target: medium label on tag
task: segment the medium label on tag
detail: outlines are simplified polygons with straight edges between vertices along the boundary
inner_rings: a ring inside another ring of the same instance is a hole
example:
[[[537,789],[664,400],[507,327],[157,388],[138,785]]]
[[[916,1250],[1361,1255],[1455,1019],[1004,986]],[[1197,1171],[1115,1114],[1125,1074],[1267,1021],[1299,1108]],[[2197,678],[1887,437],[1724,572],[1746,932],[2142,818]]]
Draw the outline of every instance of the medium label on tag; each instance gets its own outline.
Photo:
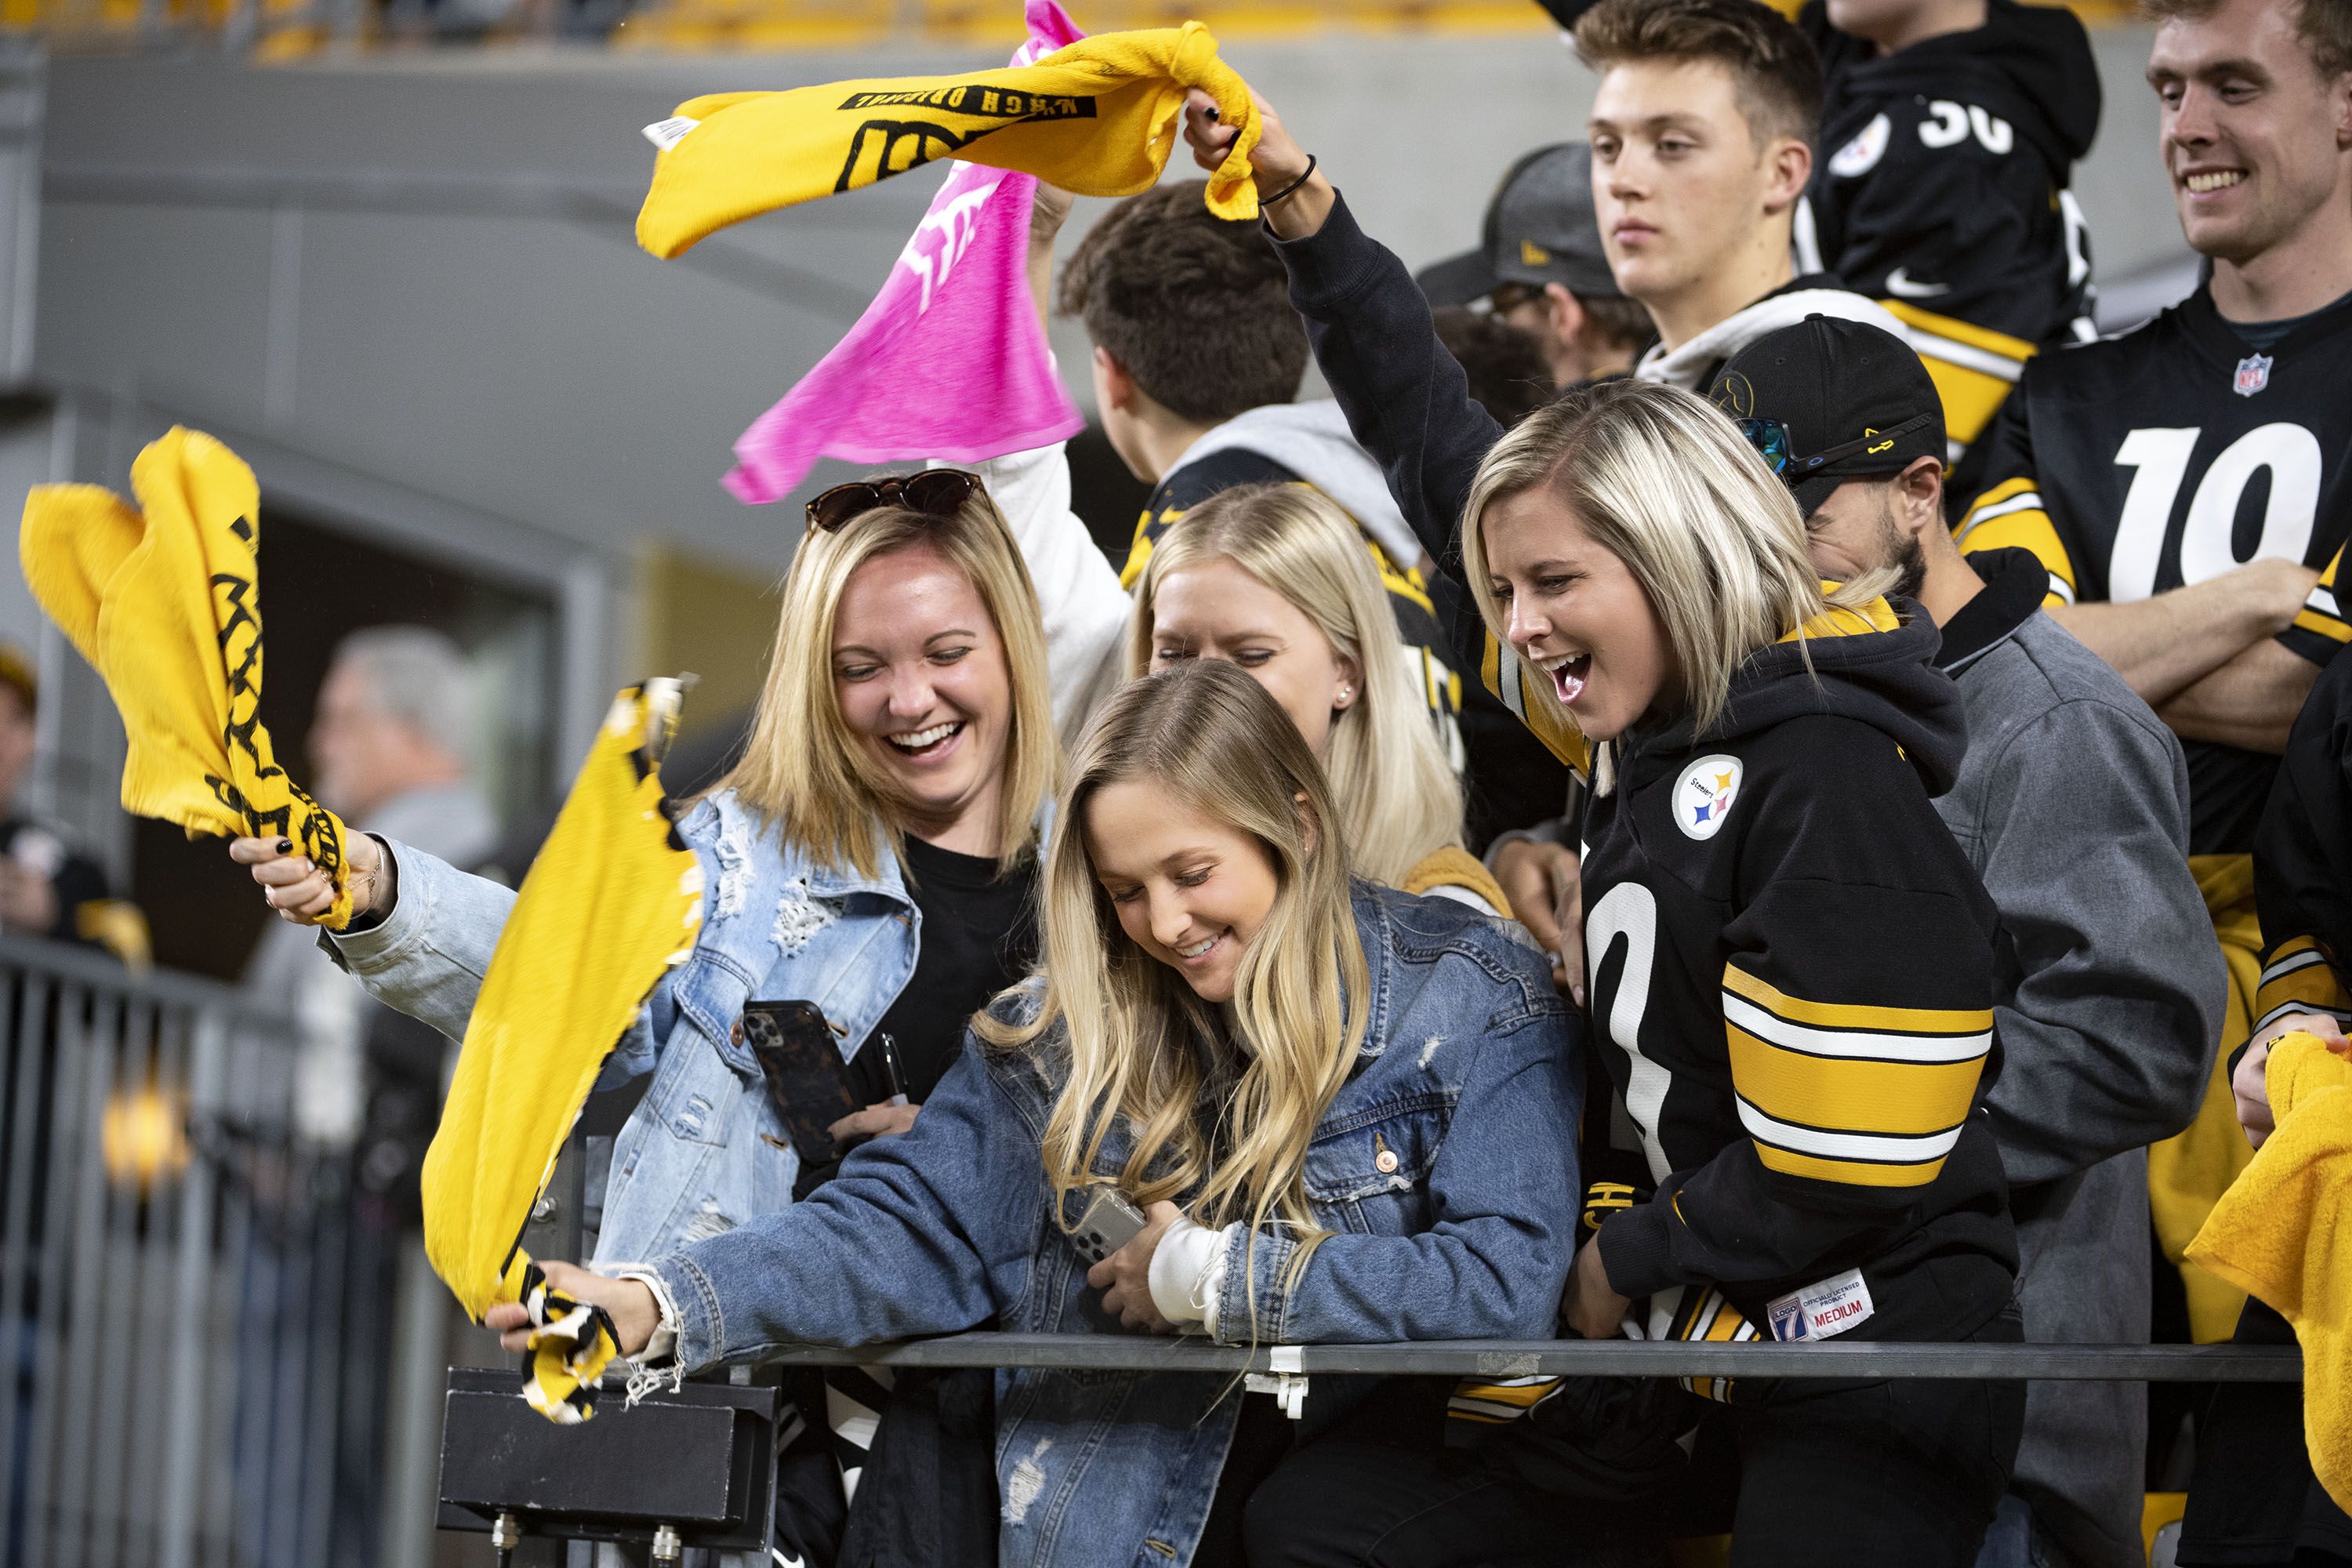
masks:
[[[678,115],[646,126],[643,130],[643,134],[661,152],[669,152],[691,132],[700,126],[701,121]]]
[[[1874,1303],[1859,1269],[1852,1269],[1770,1301],[1767,1307],[1770,1331],[1774,1340],[1784,1342],[1824,1339],[1836,1336],[1867,1321],[1874,1312]]]

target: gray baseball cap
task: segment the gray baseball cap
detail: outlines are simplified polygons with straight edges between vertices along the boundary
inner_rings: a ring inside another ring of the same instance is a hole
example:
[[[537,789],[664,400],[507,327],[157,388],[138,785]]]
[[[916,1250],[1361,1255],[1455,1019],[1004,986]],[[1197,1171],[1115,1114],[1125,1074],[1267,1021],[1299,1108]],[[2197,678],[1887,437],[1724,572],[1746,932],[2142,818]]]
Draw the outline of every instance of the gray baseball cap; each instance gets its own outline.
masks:
[[[1467,304],[1512,281],[1537,287],[1558,281],[1580,297],[1621,297],[1602,248],[1591,194],[1590,145],[1580,142],[1546,146],[1522,157],[1507,171],[1485,215],[1483,242],[1478,249],[1431,265],[1415,279],[1433,307]]]

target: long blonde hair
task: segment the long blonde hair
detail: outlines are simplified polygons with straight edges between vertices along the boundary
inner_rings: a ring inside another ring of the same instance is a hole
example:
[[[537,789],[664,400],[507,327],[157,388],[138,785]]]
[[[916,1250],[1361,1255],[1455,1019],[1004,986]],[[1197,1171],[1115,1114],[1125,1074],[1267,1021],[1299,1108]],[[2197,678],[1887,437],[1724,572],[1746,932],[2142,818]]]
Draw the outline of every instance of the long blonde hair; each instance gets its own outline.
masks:
[[[831,658],[838,606],[852,574],[867,563],[898,551],[932,549],[971,583],[991,616],[1003,648],[1011,697],[1001,802],[999,864],[1008,870],[1031,849],[1034,818],[1054,785],[1060,755],[1050,705],[1045,639],[1035,592],[1005,521],[985,491],[977,488],[956,514],[943,519],[898,506],[878,507],[830,531],[814,531],[801,542],[784,582],[777,632],[749,740],[740,763],[713,789],[732,789],[743,804],[776,823],[785,841],[819,863],[852,867],[867,879],[878,875],[877,838],[903,858],[905,801],[902,791],[852,733],[842,710]]]
[[[1324,1234],[1312,1219],[1302,1182],[1307,1152],[1325,1109],[1349,1075],[1364,1039],[1370,973],[1353,917],[1346,850],[1320,827],[1333,819],[1330,792],[1300,732],[1270,695],[1231,664],[1202,659],[1120,688],[1097,715],[1079,748],[1061,797],[1041,885],[1045,989],[1042,1011],[1025,1026],[980,1016],[973,1027],[997,1047],[1032,1047],[1058,1026],[1066,1037],[1069,1072],[1042,1139],[1045,1168],[1056,1201],[1089,1182],[1115,1119],[1135,1138],[1118,1184],[1143,1203],[1194,1192],[1192,1211],[1205,1224],[1284,1222],[1297,1246],[1289,1268],[1299,1268]],[[1276,864],[1277,889],[1269,913],[1242,956],[1232,1008],[1242,1040],[1227,1040],[1213,1013],[1175,973],[1129,939],[1096,876],[1086,837],[1089,804],[1103,787],[1144,778],[1260,843]],[[1203,1130],[1203,1100],[1216,1102],[1219,1124]]]
[[[1171,574],[1221,558],[1231,561],[1296,606],[1360,673],[1363,698],[1335,713],[1322,762],[1334,798],[1339,826],[1357,869],[1375,881],[1398,886],[1416,864],[1437,848],[1462,846],[1463,794],[1405,652],[1369,550],[1353,522],[1328,498],[1302,484],[1265,484],[1229,489],[1191,510],[1158,542],[1138,582],[1125,665],[1129,679],[1152,671],[1156,590]]]
[[[1465,571],[1489,631],[1500,641],[1507,620],[1493,593],[1482,523],[1490,504],[1541,487],[1563,502],[1591,539],[1622,559],[1649,598],[1677,661],[1683,683],[1679,697],[1702,733],[1720,716],[1738,668],[1757,651],[1801,629],[1827,609],[1864,605],[1895,579],[1893,572],[1866,574],[1827,594],[1810,561],[1803,520],[1792,496],[1724,415],[1691,393],[1663,384],[1622,379],[1573,390],[1514,426],[1482,459],[1465,504],[1462,534]],[[1534,692],[1562,721],[1570,721],[1548,685]]]

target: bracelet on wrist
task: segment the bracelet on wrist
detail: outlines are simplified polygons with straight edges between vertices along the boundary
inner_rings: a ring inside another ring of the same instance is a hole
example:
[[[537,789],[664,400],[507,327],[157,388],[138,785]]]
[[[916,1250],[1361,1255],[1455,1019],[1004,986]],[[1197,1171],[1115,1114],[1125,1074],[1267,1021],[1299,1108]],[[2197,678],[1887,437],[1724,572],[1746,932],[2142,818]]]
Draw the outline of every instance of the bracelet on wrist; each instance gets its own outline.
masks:
[[[1311,153],[1307,167],[1296,179],[1270,196],[1262,196],[1258,202],[1261,209],[1278,203],[1293,195],[1307,183],[1316,171],[1318,160],[1317,155]]]

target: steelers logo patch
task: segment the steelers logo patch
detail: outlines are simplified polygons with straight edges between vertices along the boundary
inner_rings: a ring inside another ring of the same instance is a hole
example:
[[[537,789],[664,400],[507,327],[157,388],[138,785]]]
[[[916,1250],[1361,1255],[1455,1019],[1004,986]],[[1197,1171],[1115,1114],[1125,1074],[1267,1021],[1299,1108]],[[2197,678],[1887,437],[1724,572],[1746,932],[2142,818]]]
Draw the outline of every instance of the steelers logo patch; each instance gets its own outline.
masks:
[[[1725,754],[1713,754],[1695,760],[1683,771],[1675,784],[1672,805],[1675,825],[1685,836],[1697,841],[1715,837],[1737,798],[1744,769],[1739,758]]]

